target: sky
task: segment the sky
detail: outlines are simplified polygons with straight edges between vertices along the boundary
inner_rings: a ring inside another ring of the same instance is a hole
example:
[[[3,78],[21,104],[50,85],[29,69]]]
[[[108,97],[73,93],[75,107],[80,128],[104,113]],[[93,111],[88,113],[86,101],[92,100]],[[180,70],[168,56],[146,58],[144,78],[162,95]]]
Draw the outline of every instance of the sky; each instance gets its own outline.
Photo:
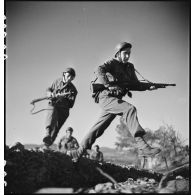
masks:
[[[8,57],[5,68],[5,93],[6,97],[5,104],[5,125],[6,145],[19,141],[24,144],[30,143],[41,144],[45,133],[45,122],[46,112],[41,112],[35,115],[30,114],[31,107],[30,102],[34,99],[44,96],[46,88],[57,78],[61,76],[64,69],[70,66],[76,70],[76,77],[73,82],[77,89],[78,93],[74,108],[70,110],[70,115],[60,131],[55,143],[63,136],[67,127],[72,126],[74,130],[73,135],[80,142],[85,135],[97,120],[101,110],[91,97],[89,86],[95,67],[114,57],[115,47],[121,41],[131,42],[133,46],[130,61],[141,74],[150,81],[164,83],[176,83],[176,87],[169,87],[152,91],[138,92],[133,92],[133,97],[124,99],[136,107],[140,124],[145,128],[155,130],[164,124],[172,125],[184,141],[189,139],[189,59],[189,9],[187,3],[180,1],[112,1],[97,2],[45,1],[22,1],[12,2],[6,2],[6,22],[7,26],[6,49]],[[101,146],[114,147],[118,135],[115,129],[120,120],[118,116],[95,143]],[[43,101],[36,104],[37,110],[47,107],[47,101]]]

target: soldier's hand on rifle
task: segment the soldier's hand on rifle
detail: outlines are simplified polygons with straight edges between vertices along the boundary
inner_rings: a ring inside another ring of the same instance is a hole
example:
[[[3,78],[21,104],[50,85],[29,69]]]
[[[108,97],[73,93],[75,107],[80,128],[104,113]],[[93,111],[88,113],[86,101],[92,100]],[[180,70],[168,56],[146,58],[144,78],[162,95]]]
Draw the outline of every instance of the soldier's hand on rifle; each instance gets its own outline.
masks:
[[[108,87],[108,88],[111,92],[113,95],[118,95],[124,93],[123,89],[117,86],[110,86],[112,87]]]
[[[155,86],[150,86],[148,90],[156,90],[158,88]]]

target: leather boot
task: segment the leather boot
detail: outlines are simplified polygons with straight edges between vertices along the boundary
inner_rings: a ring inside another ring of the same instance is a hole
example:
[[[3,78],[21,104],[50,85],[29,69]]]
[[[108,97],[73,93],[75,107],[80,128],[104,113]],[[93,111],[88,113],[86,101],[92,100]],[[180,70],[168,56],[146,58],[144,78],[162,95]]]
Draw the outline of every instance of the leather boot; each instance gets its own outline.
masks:
[[[74,162],[78,162],[79,160],[86,150],[86,149],[83,148],[85,147],[79,147],[78,149],[72,150],[69,152],[69,156],[73,157],[72,158],[73,163]]]
[[[52,145],[52,141],[51,136],[48,135],[43,138],[44,145],[48,147],[48,146]]]
[[[44,138],[43,139],[44,144],[47,148],[48,147],[51,145],[52,145],[53,142],[52,141],[51,135],[50,132],[51,132],[50,128],[47,127],[46,129],[46,133]]]
[[[142,156],[153,156],[157,154],[161,151],[159,148],[154,148],[149,145],[144,139],[143,137],[135,137],[136,143],[137,141],[137,146],[139,150],[139,155]]]

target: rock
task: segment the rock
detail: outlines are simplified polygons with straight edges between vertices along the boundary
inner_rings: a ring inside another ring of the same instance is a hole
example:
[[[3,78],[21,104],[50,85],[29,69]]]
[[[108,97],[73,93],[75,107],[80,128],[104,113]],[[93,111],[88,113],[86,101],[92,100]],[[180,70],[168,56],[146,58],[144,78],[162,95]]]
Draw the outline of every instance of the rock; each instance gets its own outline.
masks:
[[[35,194],[44,193],[73,193],[74,190],[71,188],[43,188],[35,192]]]
[[[176,176],[177,181],[178,180],[183,179],[183,177],[179,175],[180,176]]]
[[[121,188],[120,193],[132,193],[132,190],[130,189],[124,188],[126,189],[122,189]]]
[[[95,191],[98,192],[104,191],[109,189],[113,188],[113,184],[110,182],[106,182],[108,183],[98,184],[95,186]]]
[[[153,179],[149,179],[148,182],[151,183],[155,183],[157,182]]]
[[[93,189],[91,189],[87,192],[90,193],[95,193],[97,192]]]
[[[159,193],[176,193],[181,192],[179,193],[184,192],[189,192],[189,181],[184,179],[180,179],[182,180],[172,180],[167,183],[167,186],[158,190]]]
[[[175,180],[176,176],[178,178],[185,178],[183,177],[189,178],[189,165],[188,163],[184,165],[172,170],[167,173],[162,177],[160,182],[159,185],[159,189],[161,189],[167,186],[168,181],[173,180]]]

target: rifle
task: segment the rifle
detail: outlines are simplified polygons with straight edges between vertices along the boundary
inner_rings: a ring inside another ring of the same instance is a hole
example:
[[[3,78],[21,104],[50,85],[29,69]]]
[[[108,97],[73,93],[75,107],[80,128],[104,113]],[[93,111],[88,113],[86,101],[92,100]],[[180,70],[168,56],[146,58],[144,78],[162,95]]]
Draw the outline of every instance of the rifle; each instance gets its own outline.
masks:
[[[58,96],[50,97],[45,96],[45,97],[35,99],[30,102],[31,105],[32,103],[33,107],[30,112],[32,113],[30,114],[35,114],[42,111],[46,110],[48,109],[42,109],[36,112],[33,112],[33,111],[35,108],[35,103],[43,100],[57,100],[57,101],[61,98],[67,95],[75,93],[73,92],[68,92],[66,93],[65,93],[59,95],[58,93]]]
[[[140,82],[125,83],[115,82],[111,82],[110,81],[109,86],[118,86],[122,88],[122,89],[126,89],[128,91],[141,91],[150,90],[150,87],[153,86],[154,86],[155,89],[162,88],[164,88],[168,86],[176,86],[176,84],[157,83],[149,82],[144,82],[138,81]],[[91,85],[91,89],[92,93],[96,93],[105,90],[103,89],[107,89],[103,84],[97,83],[92,83]]]
[[[45,97],[35,99],[30,102],[30,104],[34,105],[35,103],[43,100],[47,100],[48,98],[48,100],[52,98],[50,98],[45,96]]]
[[[55,97],[51,97],[43,96],[45,97],[35,99],[30,102],[30,104],[34,105],[35,103],[43,100],[56,99],[61,97],[65,97],[63,96],[71,94],[74,92],[66,92],[68,93],[64,93],[60,95],[56,96],[58,97],[53,96]]]

